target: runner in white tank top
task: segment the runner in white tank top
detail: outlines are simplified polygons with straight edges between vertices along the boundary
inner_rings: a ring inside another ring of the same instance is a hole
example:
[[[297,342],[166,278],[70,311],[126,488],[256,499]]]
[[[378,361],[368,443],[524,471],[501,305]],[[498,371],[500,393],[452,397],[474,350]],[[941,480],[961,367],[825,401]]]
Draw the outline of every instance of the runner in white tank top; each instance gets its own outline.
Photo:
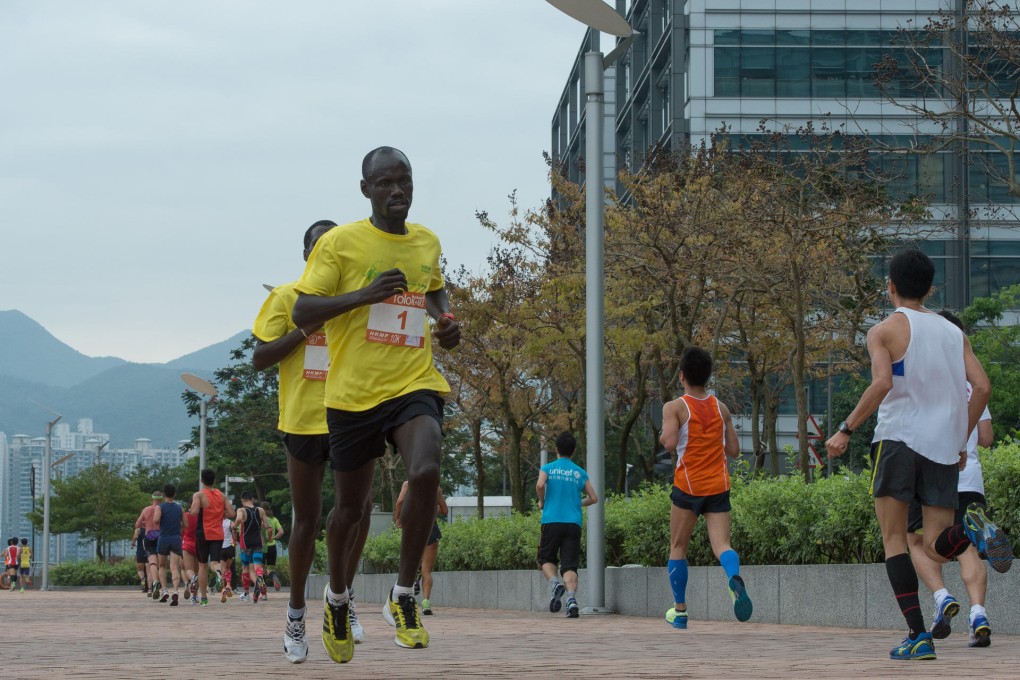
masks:
[[[942,464],[957,464],[967,439],[967,382],[963,359],[963,333],[949,321],[935,313],[900,307],[894,312],[906,316],[909,327],[909,341],[905,353],[892,363],[892,386],[878,408],[878,420],[873,441],[891,440],[902,442],[924,457]]]
[[[899,252],[889,262],[888,297],[897,311],[870,329],[867,340],[873,379],[856,406],[825,444],[830,457],[844,454],[852,432],[877,410],[879,415],[873,447],[872,492],[883,541],[887,573],[897,602],[910,632],[901,644],[890,651],[891,660],[935,659],[933,636],[926,628],[918,597],[918,577],[907,551],[908,504],[916,499],[922,506],[925,553],[940,564],[963,553],[971,544],[987,553],[992,566],[1001,571],[1008,569],[1013,557],[1008,538],[989,521],[980,506],[969,506],[961,524],[954,523],[959,471],[966,459],[966,436],[976,426],[990,396],[990,384],[966,337],[950,322],[924,308],[923,303],[932,288],[935,264],[916,248]],[[974,388],[968,405],[966,381]]]

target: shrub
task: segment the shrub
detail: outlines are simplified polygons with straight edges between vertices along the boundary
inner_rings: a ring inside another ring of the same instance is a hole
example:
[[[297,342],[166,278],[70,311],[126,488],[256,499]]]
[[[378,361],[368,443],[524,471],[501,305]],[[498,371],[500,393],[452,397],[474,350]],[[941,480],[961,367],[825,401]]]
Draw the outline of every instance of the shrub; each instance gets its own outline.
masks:
[[[1014,537],[1020,535],[1020,444],[1004,442],[989,450],[985,449],[980,450],[979,457],[981,462],[985,488],[985,494],[990,513],[995,522],[1004,529],[1007,534]]]
[[[731,542],[745,564],[881,563],[884,553],[870,492],[871,470],[856,473],[844,467],[835,474],[807,485],[800,475],[750,478],[738,472],[733,475]],[[534,569],[540,530],[539,512],[445,524],[437,567],[442,570]],[[664,565],[669,555],[669,486],[646,484],[627,498],[612,494],[605,502],[606,563],[610,565],[640,564],[648,566]],[[1020,443],[1004,443],[990,451],[981,450],[987,499],[992,516],[1010,535],[1020,535]],[[377,571],[396,571],[400,534],[394,530],[368,540],[364,556]],[[707,537],[704,521],[699,521],[689,546],[688,559],[692,565],[712,565],[717,563]],[[586,550],[582,545],[582,565]]]
[[[103,563],[92,561],[63,563],[55,566],[49,572],[53,584],[60,586],[137,586],[138,578],[134,561],[123,561],[113,564]]]

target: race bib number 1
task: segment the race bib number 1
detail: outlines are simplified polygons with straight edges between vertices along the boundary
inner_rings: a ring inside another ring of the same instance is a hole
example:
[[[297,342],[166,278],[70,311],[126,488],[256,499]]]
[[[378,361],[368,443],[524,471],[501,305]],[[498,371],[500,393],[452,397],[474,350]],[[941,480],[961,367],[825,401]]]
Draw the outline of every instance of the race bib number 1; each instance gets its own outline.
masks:
[[[371,305],[367,327],[366,336],[367,341],[413,348],[424,348],[424,332],[426,325],[425,294],[411,292],[396,294],[383,302]]]
[[[315,332],[308,336],[304,348],[304,368],[303,377],[308,380],[326,381],[329,367],[329,358],[325,333]]]

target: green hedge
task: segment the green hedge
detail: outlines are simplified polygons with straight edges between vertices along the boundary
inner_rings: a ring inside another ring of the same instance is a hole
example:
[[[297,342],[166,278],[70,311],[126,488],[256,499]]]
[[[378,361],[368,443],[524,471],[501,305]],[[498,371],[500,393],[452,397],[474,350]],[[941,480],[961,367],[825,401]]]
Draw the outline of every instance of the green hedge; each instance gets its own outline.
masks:
[[[871,470],[855,473],[846,469],[808,485],[800,475],[748,479],[739,467],[733,476],[731,542],[744,564],[792,564],[871,563],[883,561],[882,543],[869,490]],[[444,526],[437,569],[450,571],[467,570],[534,569],[540,528],[538,511],[525,515],[462,521]],[[605,510],[606,564],[618,566],[629,564],[660,566],[667,562],[669,547],[669,487],[662,485],[645,485],[627,498],[614,494],[607,499]],[[1002,443],[991,450],[980,451],[990,514],[1011,536],[1020,535],[1020,443]],[[393,530],[369,539],[363,555],[376,572],[396,571],[400,537],[399,531]],[[688,558],[692,565],[716,564],[703,523],[698,523],[690,544]]]
[[[115,563],[101,563],[94,561],[70,562],[57,565],[50,569],[49,575],[53,585],[62,586],[138,586],[138,578],[134,560],[125,560]],[[41,577],[37,575],[35,580],[39,581]]]
[[[134,559],[110,563],[101,563],[93,561],[69,562],[54,566],[50,571],[50,577],[54,585],[61,586],[138,586],[138,578]],[[289,586],[288,558],[278,558],[275,570],[284,586]],[[237,567],[240,571],[240,562],[238,558]]]

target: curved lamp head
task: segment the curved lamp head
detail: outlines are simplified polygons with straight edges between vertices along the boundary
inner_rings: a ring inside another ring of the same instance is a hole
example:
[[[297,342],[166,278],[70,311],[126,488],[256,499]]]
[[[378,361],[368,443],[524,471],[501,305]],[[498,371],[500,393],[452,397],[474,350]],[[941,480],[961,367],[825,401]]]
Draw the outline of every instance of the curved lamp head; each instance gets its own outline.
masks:
[[[634,32],[627,20],[623,17],[612,7],[601,0],[546,0],[552,5],[567,15],[596,30],[623,38],[631,36]]]
[[[208,381],[193,374],[187,373],[182,373],[181,378],[189,387],[200,393],[213,397],[217,396],[218,392],[214,386]]]

